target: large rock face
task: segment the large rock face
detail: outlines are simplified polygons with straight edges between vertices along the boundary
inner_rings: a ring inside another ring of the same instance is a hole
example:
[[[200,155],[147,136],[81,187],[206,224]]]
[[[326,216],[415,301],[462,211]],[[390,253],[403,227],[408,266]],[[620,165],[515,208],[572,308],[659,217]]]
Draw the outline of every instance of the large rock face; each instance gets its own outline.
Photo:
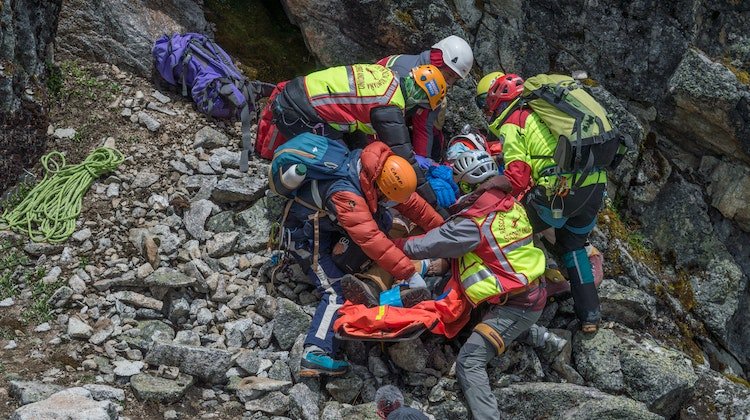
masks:
[[[0,32],[0,112],[11,114],[17,111],[21,106],[22,101],[35,102],[34,91],[38,94],[45,71],[45,61],[50,59],[49,48],[55,35],[62,0],[45,1],[35,0],[20,2],[5,0],[0,3],[0,24],[3,28]]]
[[[680,61],[696,28],[696,0],[686,0],[655,4],[645,1],[630,2],[626,5],[612,0],[592,2],[560,2],[549,0],[522,1],[518,0],[473,3],[459,0],[431,2],[408,0],[393,2],[380,0],[356,5],[346,0],[329,0],[322,3],[299,0],[285,0],[285,5],[293,21],[300,25],[310,48],[325,66],[360,60],[372,60],[389,53],[400,52],[412,53],[423,49],[447,34],[454,33],[466,37],[473,45],[478,66],[485,72],[499,68],[524,74],[531,74],[548,71],[552,66],[564,70],[583,68],[617,94],[629,99],[652,100],[661,97],[664,92],[662,81],[666,81]],[[363,22],[379,22],[369,30],[358,23]],[[634,48],[634,40],[647,40]]]
[[[713,61],[701,51],[692,49],[687,52],[669,81],[670,98],[664,106],[660,108],[660,117],[672,138],[680,140],[680,145],[699,154],[704,151],[722,154],[750,162],[750,89],[739,81],[736,75],[723,65]]]
[[[46,114],[44,110],[46,70],[45,61],[51,60],[50,49],[51,43],[55,35],[62,0],[54,0],[48,1],[34,0],[19,2],[4,0],[0,3],[0,131],[0,193],[16,182],[16,177],[24,168],[32,165],[44,150],[47,120]]]
[[[152,65],[151,51],[154,41],[164,33],[170,34],[176,32],[210,32],[199,2],[192,0],[170,0],[166,1],[146,0],[128,0],[124,1],[108,0],[94,2],[82,0],[72,0],[64,2],[60,17],[59,34],[57,46],[59,52],[96,61],[114,64],[146,76],[150,73]]]

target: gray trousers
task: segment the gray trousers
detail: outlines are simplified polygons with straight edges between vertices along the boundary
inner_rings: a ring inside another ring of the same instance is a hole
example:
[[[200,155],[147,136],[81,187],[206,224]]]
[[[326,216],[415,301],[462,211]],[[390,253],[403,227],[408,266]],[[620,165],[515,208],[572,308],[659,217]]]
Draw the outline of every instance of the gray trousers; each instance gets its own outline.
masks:
[[[481,420],[499,420],[500,415],[496,399],[491,389],[486,368],[489,361],[498,355],[495,345],[475,330],[460,350],[457,360],[456,371],[461,388],[468,403],[474,419]],[[494,306],[484,318],[483,323],[489,326],[501,336],[505,346],[509,346],[519,335],[527,331],[539,318],[542,312],[516,307]]]

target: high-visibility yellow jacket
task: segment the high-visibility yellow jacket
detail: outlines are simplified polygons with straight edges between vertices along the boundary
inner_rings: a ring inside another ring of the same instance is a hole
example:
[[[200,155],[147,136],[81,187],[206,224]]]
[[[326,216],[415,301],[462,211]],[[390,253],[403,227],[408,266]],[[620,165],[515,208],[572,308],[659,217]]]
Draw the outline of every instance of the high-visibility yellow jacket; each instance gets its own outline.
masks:
[[[405,102],[399,86],[399,81],[397,75],[386,67],[375,64],[354,64],[356,65],[334,67],[313,73],[304,78],[305,89],[310,103],[321,118],[334,128],[343,132],[361,131],[370,134],[375,134],[372,124],[371,115],[374,108],[392,105],[404,110]]]
[[[485,301],[498,302],[513,294],[515,300],[522,299],[533,306],[544,300],[538,296],[527,299],[521,293],[536,287],[535,283],[545,270],[545,258],[543,252],[532,244],[532,228],[524,208],[510,195],[499,189],[492,189],[485,192],[468,208],[462,211],[438,228],[432,230],[421,236],[409,238],[404,241],[396,241],[397,246],[401,246],[408,257],[416,258],[434,258],[441,257],[458,259],[453,265],[453,275],[460,280],[465,294],[470,302],[475,305]]]

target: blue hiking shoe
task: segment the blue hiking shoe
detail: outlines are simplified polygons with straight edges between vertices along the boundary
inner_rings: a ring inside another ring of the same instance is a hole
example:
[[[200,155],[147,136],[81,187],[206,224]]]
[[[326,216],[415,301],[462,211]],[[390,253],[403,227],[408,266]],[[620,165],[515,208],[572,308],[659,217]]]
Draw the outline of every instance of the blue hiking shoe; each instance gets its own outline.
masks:
[[[347,361],[339,360],[333,358],[323,350],[314,347],[305,351],[301,360],[299,376],[304,377],[317,377],[321,375],[334,376],[344,375],[348,370],[350,365]]]

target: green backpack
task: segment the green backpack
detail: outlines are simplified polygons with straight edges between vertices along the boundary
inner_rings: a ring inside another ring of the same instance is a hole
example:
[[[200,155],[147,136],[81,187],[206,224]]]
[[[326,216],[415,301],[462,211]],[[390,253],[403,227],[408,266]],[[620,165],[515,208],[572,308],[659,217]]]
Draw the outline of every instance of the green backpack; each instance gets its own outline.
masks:
[[[607,115],[607,111],[572,77],[562,75],[540,74],[527,79],[524,83],[524,90],[518,101],[510,107],[516,109],[527,105],[537,114],[558,140],[557,146],[553,156],[543,156],[554,159],[556,166],[547,171],[549,175],[564,173],[578,173],[576,187],[594,170],[615,168],[620,162],[630,146],[629,138],[613,127]],[[508,116],[512,110],[504,114]]]

